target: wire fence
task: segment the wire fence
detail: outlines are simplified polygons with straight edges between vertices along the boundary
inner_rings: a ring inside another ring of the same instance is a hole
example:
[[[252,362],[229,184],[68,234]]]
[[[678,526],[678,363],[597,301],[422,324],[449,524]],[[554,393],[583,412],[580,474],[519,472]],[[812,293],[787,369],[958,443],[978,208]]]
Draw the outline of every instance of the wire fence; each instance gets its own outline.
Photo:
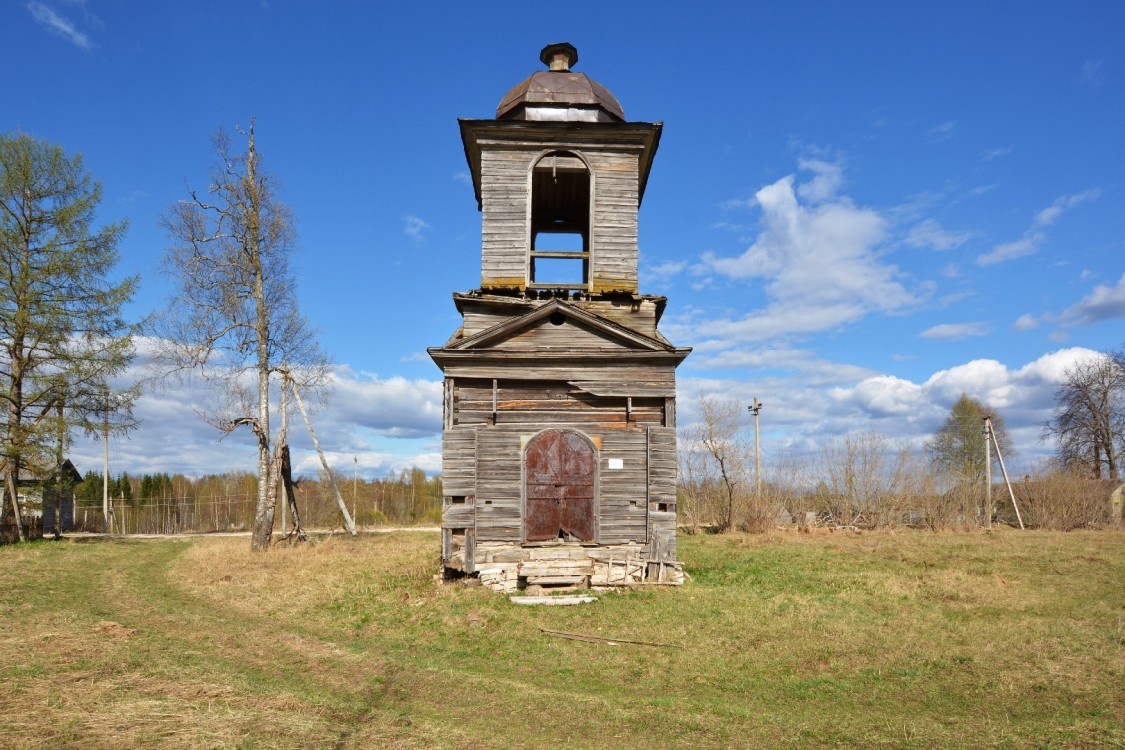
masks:
[[[244,531],[252,529],[257,507],[257,496],[249,493],[198,495],[184,494],[133,500],[112,499],[108,525],[102,503],[77,502],[74,511],[74,530],[131,534],[163,534]],[[418,492],[410,493],[409,486],[405,492],[370,493],[351,495],[340,493],[346,507],[358,526],[427,524],[440,522],[441,496]],[[318,487],[311,490],[298,489],[295,496],[302,526],[312,529],[342,528],[344,524],[336,495],[331,489]],[[275,512],[275,531],[281,532],[293,523],[288,509],[278,502]]]

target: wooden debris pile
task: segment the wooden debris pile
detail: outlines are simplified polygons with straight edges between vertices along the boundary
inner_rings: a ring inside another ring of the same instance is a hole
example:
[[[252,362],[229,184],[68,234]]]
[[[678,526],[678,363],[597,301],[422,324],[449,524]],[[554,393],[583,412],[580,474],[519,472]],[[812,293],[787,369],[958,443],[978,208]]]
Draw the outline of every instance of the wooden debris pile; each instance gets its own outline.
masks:
[[[482,585],[494,591],[505,592],[528,590],[594,589],[653,584],[682,585],[685,576],[680,562],[656,561],[645,558],[643,546],[630,544],[610,547],[574,546],[550,546],[513,549],[507,546],[498,547],[495,551],[478,548],[485,561],[476,565],[476,572]]]

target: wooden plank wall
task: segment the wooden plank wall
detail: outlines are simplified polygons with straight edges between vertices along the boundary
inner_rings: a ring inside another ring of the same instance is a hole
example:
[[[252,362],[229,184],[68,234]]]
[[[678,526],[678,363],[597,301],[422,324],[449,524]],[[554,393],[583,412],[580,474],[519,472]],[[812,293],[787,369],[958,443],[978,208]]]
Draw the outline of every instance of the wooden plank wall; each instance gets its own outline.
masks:
[[[585,300],[574,303],[578,306],[588,311],[643,334],[650,336],[655,336],[657,332],[656,325],[656,304],[650,300],[642,300],[636,303],[624,302],[620,300]]]
[[[594,396],[564,382],[497,379],[495,425],[500,426],[519,426],[523,429],[562,425],[583,429],[623,429],[627,427],[640,428],[663,425],[665,398],[632,398],[632,407],[626,415],[626,398],[617,396],[609,397]],[[453,396],[453,419],[456,427],[493,424],[493,380],[458,378],[455,382]]]
[[[507,310],[498,308],[475,307],[470,309],[466,309],[464,314],[462,332],[465,339],[487,329],[508,321],[520,311]]]
[[[459,386],[469,383],[470,379],[483,380],[490,384],[492,378],[516,381],[548,381],[565,383],[571,381],[615,381],[625,385],[631,383],[643,383],[653,387],[662,386],[669,393],[675,393],[675,367],[669,364],[647,365],[624,361],[609,361],[595,365],[575,365],[567,362],[547,361],[532,365],[519,361],[510,362],[498,359],[488,363],[447,363],[443,369],[447,378],[454,378]]]
[[[446,473],[445,496],[474,496],[475,529],[480,540],[520,542],[523,485],[521,440],[547,427],[573,428],[599,441],[599,538],[602,543],[647,542],[649,517],[657,502],[675,503],[675,430],[663,427],[665,398],[634,398],[627,416],[625,397],[598,397],[559,381],[496,380],[495,422],[493,415],[493,382],[485,379],[455,379],[453,390],[453,418],[455,427],[443,435],[443,466]],[[466,525],[466,509],[447,505],[446,527]],[[620,468],[611,468],[610,459],[620,461]]]
[[[676,559],[676,530],[677,524],[676,503],[677,465],[676,442],[676,429],[671,426],[648,428],[648,463],[650,559],[671,561]]]
[[[676,490],[677,476],[676,434],[674,427],[665,427],[653,426],[648,429],[649,501],[651,511],[660,511],[663,504],[665,510],[674,512],[677,498]]]
[[[482,235],[482,288],[524,288],[528,269],[528,256],[529,168],[533,153],[482,144],[481,169]]]
[[[520,448],[520,429],[502,428],[478,429],[477,438],[476,463],[477,477],[476,527],[478,539],[521,542],[522,485],[522,456]]]
[[[622,291],[634,293],[638,290],[638,183],[639,179],[638,152],[634,150],[616,151],[589,150],[584,152],[591,164],[595,177],[593,212],[591,272],[594,292]]]
[[[599,541],[605,543],[646,542],[648,538],[646,493],[647,457],[647,436],[644,430],[595,429],[582,429],[589,437],[602,439],[599,454],[599,507],[598,511]],[[521,542],[522,487],[522,440],[538,432],[538,427],[525,428],[495,427],[480,429],[477,433],[476,467],[478,473],[474,508],[477,538],[483,541],[506,541],[517,543]],[[447,512],[456,513],[458,526],[464,522],[458,506],[447,506]],[[610,469],[610,459],[621,460],[621,468]]]
[[[601,509],[599,541],[603,543],[621,543],[629,541],[646,542],[648,538],[647,521],[648,516],[646,499],[647,451],[647,441],[646,432],[642,430],[599,430],[603,442],[599,457]],[[608,468],[611,459],[621,460],[621,469]]]
[[[621,339],[583,325],[571,319],[566,319],[560,324],[556,325],[548,318],[544,318],[507,338],[495,346],[508,351],[593,351],[622,350],[626,348]]]
[[[573,304],[594,314],[648,336],[656,336],[656,303],[647,299],[636,300],[615,298],[615,299],[591,299],[574,300]],[[519,305],[495,306],[484,304],[465,303],[462,335],[467,338],[487,329],[510,320],[513,316],[528,312],[535,307],[547,303],[547,299],[542,301],[524,301]]]
[[[444,430],[442,438],[442,477],[443,495],[448,496],[457,496],[468,497],[476,495],[476,428],[471,425]]]
[[[481,141],[482,259],[481,288],[525,289],[528,270],[529,233],[530,171],[544,144]],[[621,291],[633,293],[637,292],[639,148],[635,147],[567,148],[566,144],[558,144],[561,149],[584,155],[592,166],[594,199],[591,222],[591,292]]]

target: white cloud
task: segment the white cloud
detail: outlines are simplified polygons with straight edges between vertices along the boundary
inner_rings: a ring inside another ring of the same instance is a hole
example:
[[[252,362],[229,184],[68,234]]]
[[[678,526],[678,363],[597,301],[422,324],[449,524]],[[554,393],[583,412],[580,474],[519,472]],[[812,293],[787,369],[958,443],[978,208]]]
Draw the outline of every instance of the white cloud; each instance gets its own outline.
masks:
[[[901,416],[915,414],[924,400],[925,395],[921,386],[893,376],[880,375],[862,380],[850,388],[835,389],[829,394],[838,401],[849,403],[872,416]]]
[[[686,268],[687,263],[683,261],[664,261],[653,266],[649,266],[644,268],[645,275],[653,279],[664,279],[673,277],[681,273]]]
[[[810,171],[814,173],[813,179],[798,186],[797,193],[804,200],[811,203],[818,203],[835,196],[843,180],[843,170],[840,164],[814,159],[800,159],[799,164],[800,169]]]
[[[981,322],[973,322],[969,323],[947,324],[936,325],[926,329],[919,334],[922,338],[944,340],[955,340],[986,335],[990,332],[985,323]]]
[[[957,127],[957,122],[952,120],[943,122],[929,129],[927,134],[931,142],[937,142],[947,140],[953,136]]]
[[[324,411],[334,422],[353,428],[364,428],[382,436],[413,438],[431,436],[441,431],[442,385],[440,381],[411,380],[398,376],[382,379],[358,378],[348,367],[339,367],[333,375],[331,399]]]
[[[1040,325],[1040,321],[1030,314],[1021,315],[1013,324],[1012,329],[1019,331],[1023,331],[1036,329]]]
[[[148,197],[148,192],[141,190],[132,190],[127,193],[118,199],[118,203],[126,205],[141,201]]]
[[[931,397],[944,403],[952,404],[963,392],[994,406],[1002,406],[1009,402],[1010,394],[1010,380],[1008,368],[998,361],[990,359],[979,359],[935,373],[922,385]]]
[[[983,266],[991,265],[1018,258],[1035,253],[1047,237],[1043,232],[1035,231],[1029,231],[1019,240],[996,245],[992,251],[978,257],[977,264]]]
[[[1028,436],[1037,432],[1041,424],[1049,418],[1054,402],[1053,393],[1066,368],[1093,352],[1083,348],[1072,348],[1047,354],[1024,366],[1013,370],[996,360],[980,359],[937,372],[919,384],[887,376],[869,378],[848,389],[838,389],[832,393],[837,400],[848,403],[865,415],[876,417],[888,414],[912,415],[929,415],[931,430],[947,414],[950,406],[964,393],[1002,411],[1010,428],[1023,429]],[[1037,445],[1030,443],[1023,446],[1023,450],[1035,450]]]
[[[364,476],[380,476],[416,465],[431,471],[440,469],[440,441],[442,398],[442,382],[359,374],[342,365],[332,372],[330,389],[321,403],[310,393],[303,393],[316,433],[334,468],[351,467],[354,455]],[[135,474],[158,472],[181,473],[191,476],[232,471],[256,471],[256,444],[249,428],[239,428],[227,436],[202,420],[197,413],[213,404],[216,396],[198,378],[182,383],[168,382],[159,390],[146,390],[134,409],[142,424],[127,438],[111,438],[111,473],[126,471]],[[295,410],[289,417],[289,438],[296,472],[315,475],[321,468],[301,415]],[[100,470],[103,455],[100,441],[77,439],[72,454],[79,471]],[[137,361],[116,385],[134,382],[144,375],[145,354],[151,342],[140,340]],[[272,416],[274,432],[279,426],[277,412]],[[280,393],[274,385],[274,407]]]
[[[1085,202],[1096,199],[1100,196],[1100,189],[1093,188],[1076,194],[1060,196],[1052,205],[1039,211],[1036,215],[1034,221],[1034,226],[1038,228],[1050,226],[1067,210]]]
[[[724,210],[743,210],[748,208],[752,208],[757,204],[753,198],[737,198],[723,201],[719,204],[719,207]]]
[[[992,148],[987,150],[983,153],[981,158],[985,161],[989,161],[1009,155],[1014,152],[1015,146],[1010,144],[1006,146]]]
[[[1065,310],[1061,317],[1061,323],[1070,326],[1087,325],[1111,319],[1125,318],[1125,274],[1123,274],[1115,286],[1099,285],[1075,305]]]
[[[403,217],[403,232],[417,244],[425,243],[425,235],[432,227],[421,218],[415,215],[407,215]]]
[[[829,361],[816,356],[812,350],[782,347],[770,348],[708,349],[707,345],[696,348],[695,354],[688,359],[685,366],[694,370],[743,369],[753,371],[754,379],[760,378],[765,372],[780,373],[799,373],[806,387],[818,387],[846,383],[873,374],[869,368]]]
[[[923,248],[932,248],[936,250],[943,251],[959,247],[972,238],[973,234],[967,231],[952,231],[943,229],[937,221],[932,219],[927,219],[913,226],[905,238],[906,244],[912,247]]]
[[[1104,76],[1102,72],[1103,60],[1086,60],[1083,64],[1080,73],[1080,79],[1082,83],[1090,88],[1095,89],[1100,88],[1104,82]]]
[[[26,5],[27,9],[35,21],[51,32],[65,39],[78,48],[85,50],[93,49],[92,41],[87,34],[79,30],[73,22],[61,15],[44,3],[34,0]]]
[[[1061,196],[1049,206],[1036,212],[1031,225],[1018,240],[996,245],[993,250],[977,258],[977,264],[983,266],[995,264],[1035,253],[1048,237],[1043,230],[1055,223],[1064,212],[1082,203],[1097,199],[1100,195],[1100,189],[1092,188],[1079,193]]]
[[[795,371],[787,376],[763,375],[747,380],[680,377],[678,409],[682,426],[689,426],[697,420],[697,403],[700,392],[747,403],[755,396],[763,401],[762,425],[766,458],[783,451],[815,451],[838,436],[851,432],[874,431],[915,446],[921,446],[947,416],[951,406],[963,392],[993,407],[1003,415],[1017,451],[1009,458],[1009,471],[1023,471],[1023,466],[1050,453],[1054,447],[1040,440],[1041,424],[1050,418],[1054,402],[1053,394],[1067,366],[1094,353],[1087,348],[1070,348],[1046,354],[1025,365],[1013,369],[994,359],[977,359],[933,374],[919,381],[888,374],[853,372],[833,383],[809,384],[804,372]],[[752,429],[752,420],[747,420],[747,429]]]
[[[743,316],[701,321],[696,330],[686,331],[693,340],[719,339],[730,344],[741,341],[757,341],[790,334],[804,334],[838,327],[876,311],[894,312],[917,302],[898,280],[898,268],[881,260],[880,246],[888,236],[888,221],[875,210],[858,207],[848,198],[828,192],[838,184],[836,173],[821,162],[803,161],[802,165],[815,172],[811,182],[798,184],[793,174],[759,190],[754,199],[761,211],[761,231],[748,249],[737,257],[721,257],[709,252],[692,271],[698,276],[716,274],[735,282],[763,278],[768,305]],[[800,201],[802,194],[817,198],[818,203]]]

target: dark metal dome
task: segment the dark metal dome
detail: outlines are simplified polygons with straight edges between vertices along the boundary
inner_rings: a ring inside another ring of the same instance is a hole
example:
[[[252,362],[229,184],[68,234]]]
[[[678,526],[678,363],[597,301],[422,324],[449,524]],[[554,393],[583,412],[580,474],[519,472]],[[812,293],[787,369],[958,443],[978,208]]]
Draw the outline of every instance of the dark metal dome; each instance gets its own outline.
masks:
[[[573,72],[569,68],[578,61],[577,49],[568,43],[557,43],[546,46],[541,52],[540,59],[549,66],[549,70],[537,72],[511,89],[503,98],[497,109],[496,118],[514,120],[624,122],[625,118],[620,103],[606,88],[582,73]]]

